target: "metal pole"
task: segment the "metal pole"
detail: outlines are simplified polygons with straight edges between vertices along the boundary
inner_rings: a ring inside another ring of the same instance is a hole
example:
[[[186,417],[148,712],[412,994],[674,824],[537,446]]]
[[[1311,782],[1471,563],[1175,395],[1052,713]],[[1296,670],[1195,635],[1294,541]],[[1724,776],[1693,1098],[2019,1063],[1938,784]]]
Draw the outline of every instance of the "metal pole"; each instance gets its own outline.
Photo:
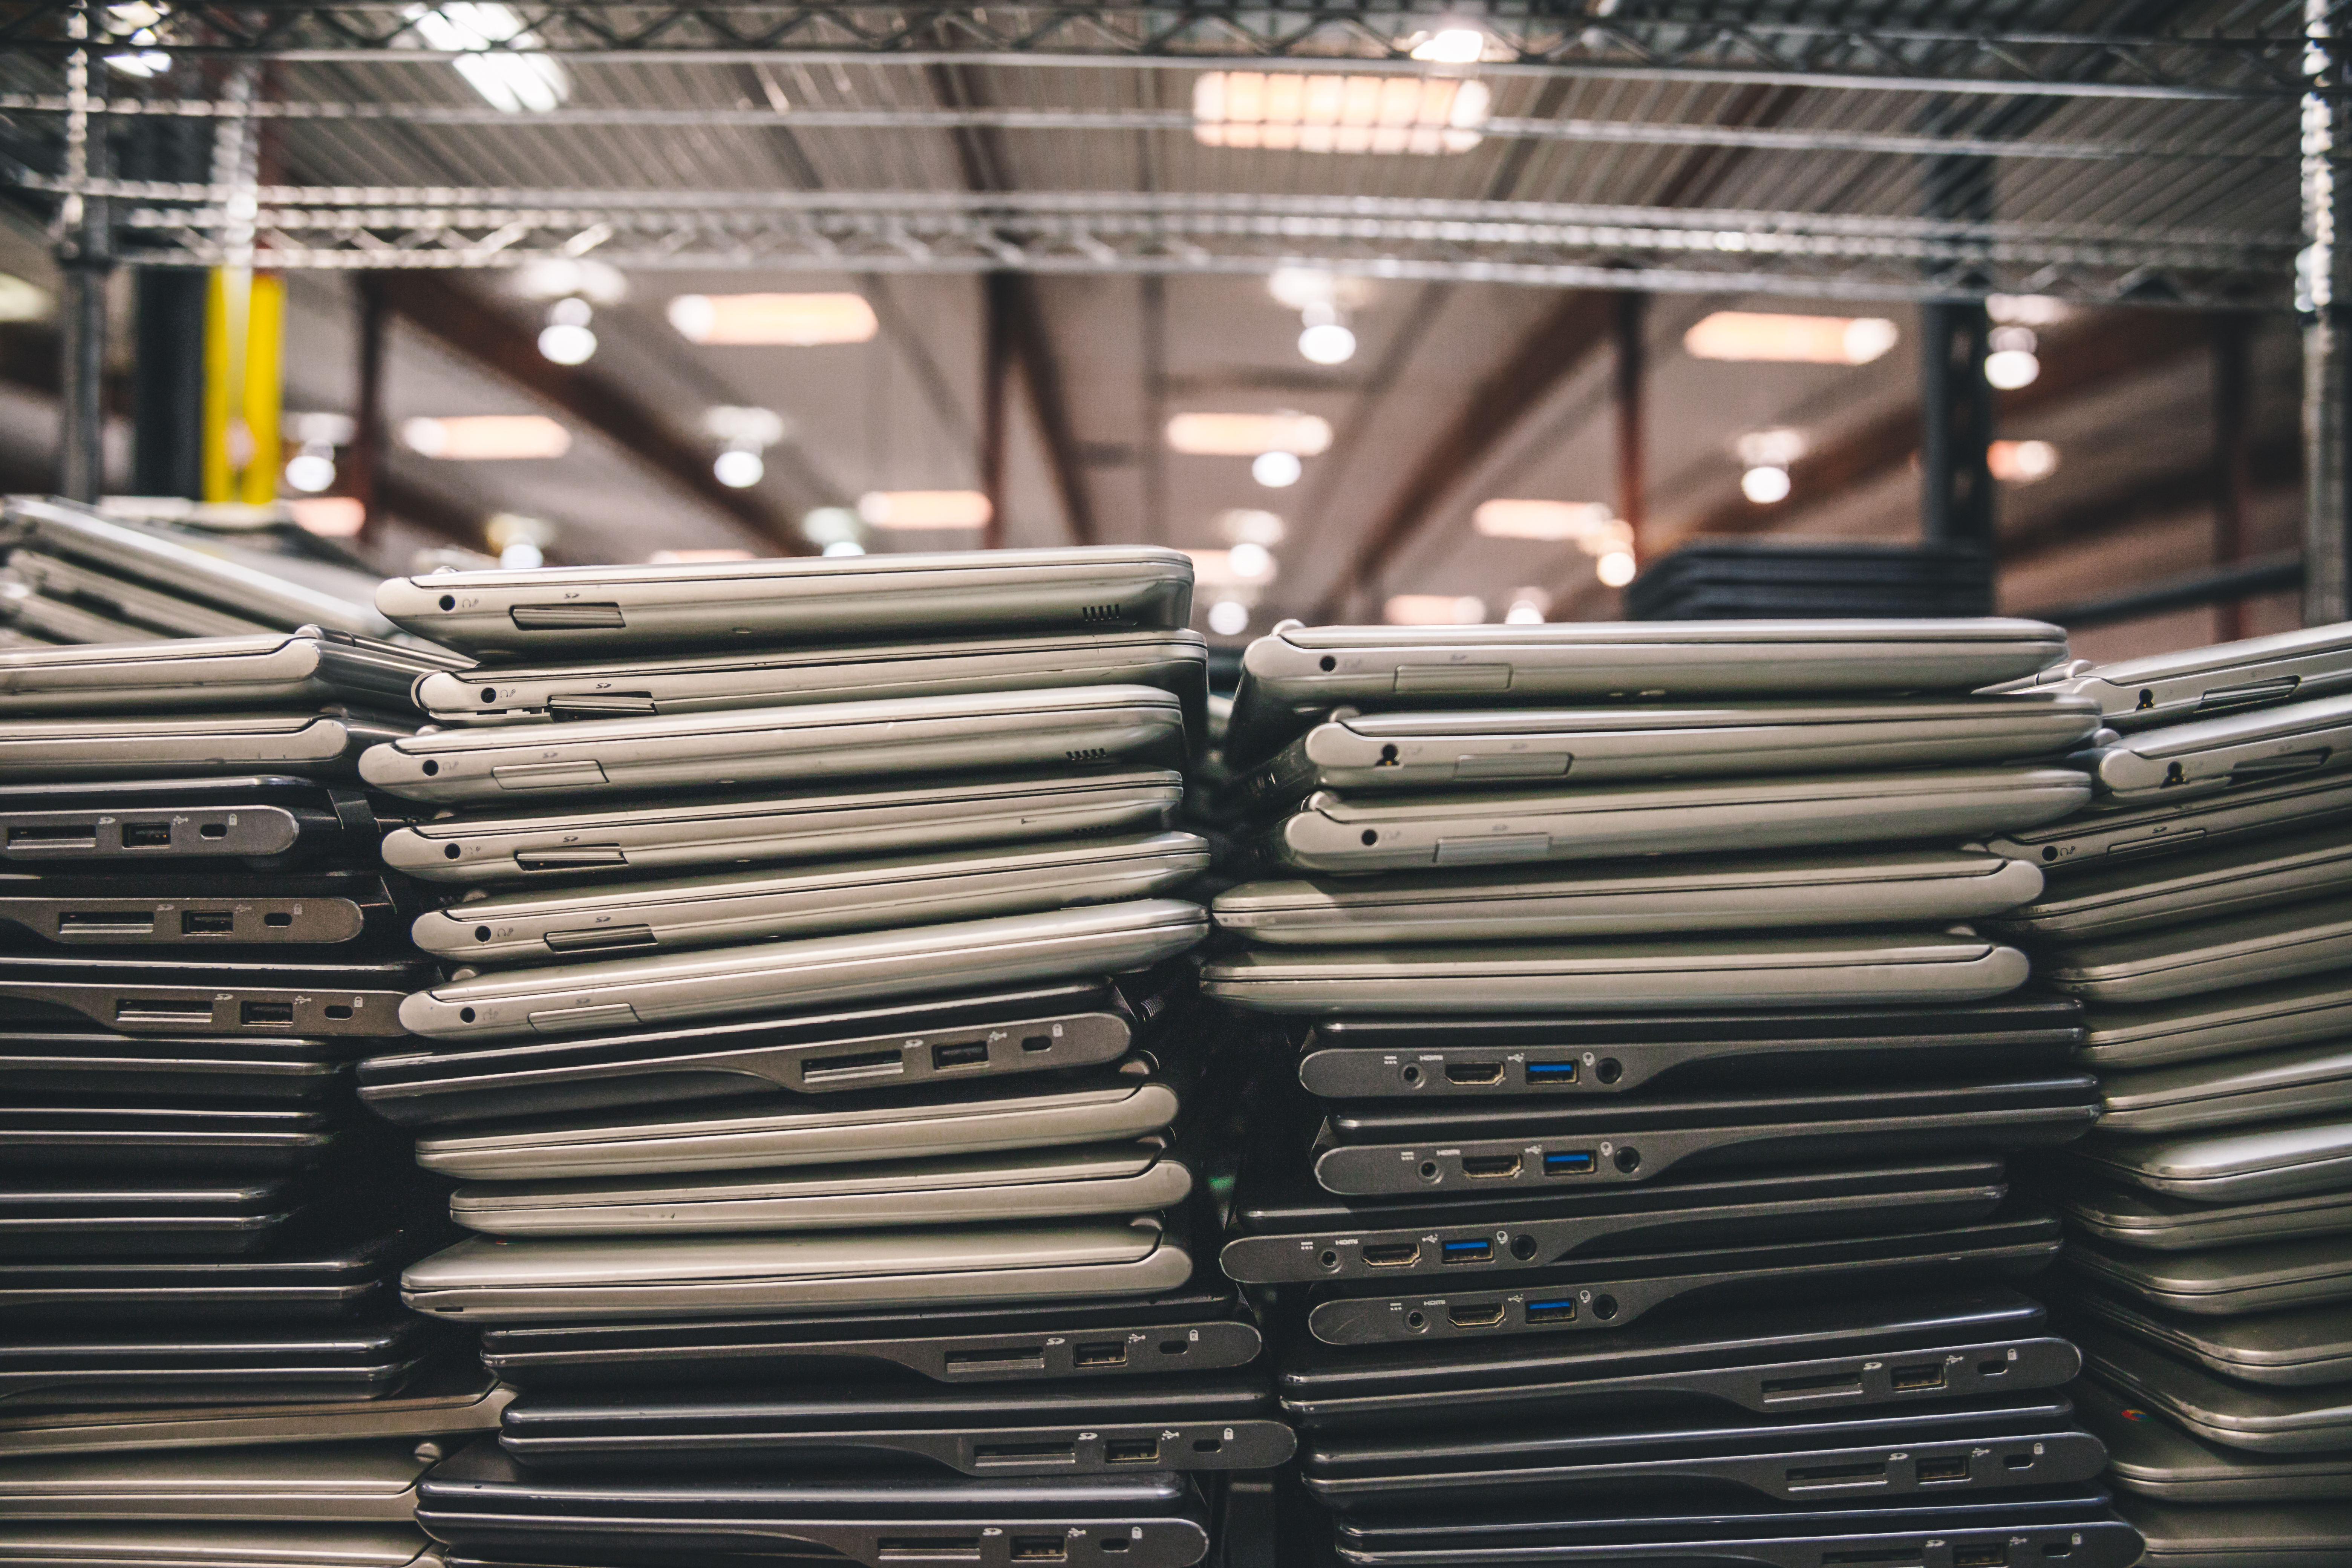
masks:
[[[1927,542],[1972,548],[1990,557],[1994,538],[1993,490],[1988,458],[1992,420],[1991,389],[1984,375],[1990,325],[1983,305],[1974,302],[1937,301],[1920,308],[1922,440],[1922,536]]]
[[[1641,560],[1645,503],[1645,447],[1644,389],[1646,364],[1644,331],[1649,295],[1630,289],[1616,296],[1613,323],[1612,393],[1617,516],[1632,530],[1635,558]]]
[[[357,374],[353,437],[343,465],[350,493],[362,504],[362,542],[372,545],[381,533],[384,514],[381,496],[384,440],[383,392],[386,338],[390,312],[381,273],[361,272],[355,279],[357,301]]]
[[[2302,100],[2301,186],[2305,246],[2296,261],[2296,306],[2303,321],[2302,427],[2306,489],[2303,615],[2306,626],[2352,620],[2352,539],[2347,539],[2346,475],[2347,443],[2345,348],[2338,295],[2337,198],[2331,160],[2336,138],[2336,113],[2327,91],[2341,79],[2329,18],[2330,0],[2305,0],[2304,72],[2309,89]]]
[[[984,321],[983,362],[982,374],[982,415],[979,464],[982,489],[990,506],[990,517],[982,534],[982,548],[1002,548],[1005,536],[1006,449],[1009,437],[1007,401],[1013,363],[1012,292],[1016,281],[1009,272],[991,272],[982,279]]]
[[[2212,366],[2213,460],[2211,479],[2214,517],[2213,559],[2216,568],[2227,568],[2243,558],[2252,488],[2251,473],[2252,318],[2239,311],[2217,314],[2211,321]],[[2243,601],[2229,600],[2217,604],[2217,636],[2223,641],[2245,637]]]
[[[106,202],[82,194],[88,180],[105,175],[105,119],[93,110],[93,52],[82,43],[90,37],[88,5],[76,4],[67,17],[68,35],[79,45],[67,55],[65,68],[68,106],[64,165],[65,194],[59,205],[52,244],[61,275],[60,454],[58,489],[67,499],[94,503],[104,489],[104,420],[103,390],[107,326],[107,289],[112,258]]]

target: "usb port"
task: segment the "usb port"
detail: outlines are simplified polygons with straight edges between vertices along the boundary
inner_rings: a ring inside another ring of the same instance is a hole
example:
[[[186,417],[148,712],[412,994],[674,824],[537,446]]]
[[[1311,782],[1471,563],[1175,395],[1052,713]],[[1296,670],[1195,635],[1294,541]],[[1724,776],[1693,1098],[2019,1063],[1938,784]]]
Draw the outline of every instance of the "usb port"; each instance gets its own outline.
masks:
[[[1952,1568],[1999,1568],[2007,1562],[2007,1551],[2004,1544],[1995,1542],[1981,1544],[1955,1545],[1952,1550]]]
[[[877,1541],[877,1558],[882,1561],[978,1561],[981,1556],[981,1539],[975,1535],[971,1537],[898,1538],[883,1537]]]
[[[1589,1151],[1547,1152],[1543,1157],[1544,1173],[1548,1176],[1571,1175],[1591,1173],[1596,1167],[1594,1153]]]
[[[1080,1343],[1074,1348],[1073,1364],[1082,1369],[1124,1365],[1128,1359],[1128,1346],[1122,1342]]]
[[[1066,1560],[1066,1549],[1064,1538],[1045,1536],[1026,1537],[1015,1536],[1011,1542],[1010,1560],[1016,1563],[1028,1562],[1062,1562]]]
[[[1500,1156],[1465,1156],[1460,1163],[1465,1177],[1477,1179],[1506,1179],[1517,1176],[1521,1169],[1521,1159],[1516,1155]]]
[[[121,842],[125,847],[168,847],[171,841],[170,823],[125,823],[121,827]]]
[[[1573,1083],[1579,1079],[1579,1063],[1571,1059],[1554,1061],[1528,1061],[1524,1067],[1525,1080],[1531,1083]]]
[[[1418,1244],[1365,1246],[1360,1250],[1362,1260],[1367,1266],[1374,1268],[1409,1268],[1419,1262],[1420,1255]]]
[[[1890,1373],[1890,1386],[1895,1392],[1918,1392],[1943,1388],[1946,1384],[1946,1371],[1941,1363],[1894,1368]]]
[[[180,928],[183,934],[230,934],[234,929],[234,915],[228,911],[203,910],[184,910],[181,915]]]
[[[1449,1306],[1447,1314],[1449,1324],[1455,1329],[1475,1329],[1499,1326],[1505,1319],[1505,1308],[1499,1300],[1492,1303]]]
[[[1578,1314],[1578,1302],[1572,1298],[1528,1301],[1525,1308],[1525,1320],[1529,1325],[1575,1321]]]
[[[240,1005],[240,1022],[247,1025],[291,1025],[294,1020],[293,1004],[289,1002],[247,1001]]]
[[[1104,1451],[1104,1462],[1113,1464],[1149,1464],[1157,1461],[1160,1453],[1159,1442],[1152,1438],[1106,1440]]]
[[[1969,1460],[1964,1456],[1937,1458],[1922,1458],[1916,1462],[1916,1478],[1921,1483],[1965,1480],[1969,1473]]]
[[[1472,1086],[1494,1085],[1501,1081],[1503,1069],[1500,1064],[1448,1064],[1444,1070],[1448,1082],[1460,1085]]]
[[[1441,1263],[1448,1264],[1492,1262],[1495,1257],[1494,1246],[1491,1240],[1482,1238],[1474,1240],[1446,1241],[1441,1243]]]
[[[934,1045],[931,1054],[932,1065],[935,1070],[985,1064],[988,1058],[988,1046],[984,1040]]]

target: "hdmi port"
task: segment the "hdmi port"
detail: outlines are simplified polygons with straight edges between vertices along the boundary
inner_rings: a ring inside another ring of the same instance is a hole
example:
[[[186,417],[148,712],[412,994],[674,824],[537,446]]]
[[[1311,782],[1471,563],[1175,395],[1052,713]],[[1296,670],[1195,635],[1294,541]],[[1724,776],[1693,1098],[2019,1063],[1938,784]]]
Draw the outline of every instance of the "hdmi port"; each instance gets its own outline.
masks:
[[[1460,1163],[1465,1177],[1486,1179],[1506,1179],[1518,1175],[1521,1166],[1520,1159],[1517,1155],[1464,1157]]]
[[[1451,1083],[1472,1086],[1498,1084],[1502,1079],[1503,1069],[1500,1064],[1448,1064],[1444,1069],[1444,1077]]]
[[[1449,1324],[1455,1329],[1475,1329],[1500,1326],[1506,1315],[1506,1309],[1500,1301],[1489,1303],[1449,1307],[1447,1314]]]
[[[1409,1268],[1419,1262],[1420,1255],[1418,1244],[1367,1246],[1360,1249],[1362,1261],[1371,1268]]]

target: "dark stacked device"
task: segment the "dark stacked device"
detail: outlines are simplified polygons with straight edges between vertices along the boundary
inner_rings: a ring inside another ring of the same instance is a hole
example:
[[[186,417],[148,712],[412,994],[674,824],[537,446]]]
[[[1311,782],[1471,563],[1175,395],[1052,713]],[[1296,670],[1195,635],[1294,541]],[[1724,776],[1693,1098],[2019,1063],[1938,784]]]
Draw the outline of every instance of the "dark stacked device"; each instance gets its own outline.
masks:
[[[2091,807],[2012,845],[2049,863],[2048,889],[2007,921],[2053,984],[2084,1000],[2088,1034],[2081,1058],[2097,1075],[2105,1112],[2098,1129],[2045,1177],[2069,1224],[2063,1311],[2086,1363],[2076,1403],[2112,1452],[2120,1508],[2148,1540],[2148,1563],[2176,1568],[2339,1563],[2352,1533],[2352,994],[2343,983],[2352,931],[2352,633],[2336,626],[2105,667],[2060,668],[2043,684],[2098,700],[2111,731],[2085,760],[2102,793]]]
[[[2072,1142],[2097,1116],[2095,1085],[2069,1058],[2084,1037],[2078,1004],[2029,980],[2023,953],[1969,927],[2032,900],[2042,879],[2032,859],[1958,846],[2065,816],[2089,796],[2082,773],[2053,763],[2093,737],[2095,704],[1968,693],[2057,661],[2063,638],[2032,623],[1925,621],[1433,629],[1281,627],[1247,652],[1227,740],[1233,797],[1254,819],[1256,879],[1222,893],[1213,910],[1234,944],[1203,967],[1205,991],[1261,1016],[1282,1053],[1234,1201],[1223,1267],[1277,1301],[1283,1407],[1301,1429],[1303,1490],[1328,1513],[1317,1545],[1352,1563],[1925,1563],[1938,1568],[2126,1568],[2140,1548],[2096,1484],[2105,1458],[2063,1393],[2079,1357],[2014,1284],[2058,1253],[2056,1216],[2011,1194],[2008,1155]]]
[[[1624,591],[1624,609],[1630,620],[1662,621],[1799,617],[1910,616],[1936,617],[1984,616],[1993,608],[1992,574],[1983,552],[1957,546],[1710,540],[1688,544],[1650,563]]]

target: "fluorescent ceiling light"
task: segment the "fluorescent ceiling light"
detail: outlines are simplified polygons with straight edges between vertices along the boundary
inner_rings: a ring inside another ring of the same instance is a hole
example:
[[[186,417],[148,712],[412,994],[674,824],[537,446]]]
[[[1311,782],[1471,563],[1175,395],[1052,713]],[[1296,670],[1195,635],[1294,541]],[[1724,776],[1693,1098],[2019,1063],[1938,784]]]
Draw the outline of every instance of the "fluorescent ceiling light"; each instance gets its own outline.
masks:
[[[2042,440],[1995,440],[1988,446],[1989,470],[1996,480],[2017,484],[2032,484],[2048,477],[2055,471],[2059,459],[2058,450],[2053,444]]]
[[[2064,300],[2046,296],[1993,294],[1986,299],[1988,315],[1995,322],[2032,327],[2053,325],[2066,319],[2073,311]]]
[[[559,107],[568,96],[570,84],[565,69],[547,55],[527,51],[538,42],[511,6],[490,0],[452,0],[436,7],[413,6],[405,13],[416,38],[425,48],[458,54],[455,68],[484,100],[504,113],[545,112]]]
[[[1262,486],[1274,489],[1286,488],[1297,482],[1303,474],[1303,466],[1299,458],[1288,451],[1269,451],[1259,455],[1251,462],[1252,478]]]
[[[1305,327],[1297,341],[1298,351],[1304,358],[1314,363],[1328,366],[1342,363],[1353,357],[1358,345],[1356,336],[1349,328],[1335,321],[1325,321]]]
[[[536,415],[410,418],[400,426],[403,444],[424,457],[450,460],[492,460],[560,458],[568,451],[572,438],[565,427],[551,418]]]
[[[614,267],[601,261],[559,258],[544,258],[532,260],[517,269],[512,280],[512,292],[525,299],[546,302],[576,296],[602,308],[616,305],[627,298],[626,278]]]
[[[0,322],[37,321],[47,317],[51,308],[51,299],[47,291],[21,278],[0,273]]]
[[[718,482],[731,489],[745,489],[758,484],[764,476],[764,461],[757,451],[731,447],[719,453],[714,460],[713,470]]]
[[[1474,531],[1486,537],[1557,542],[1604,539],[1612,542],[1630,531],[1607,503],[1532,500],[1496,499],[1481,503],[1473,513]]]
[[[1621,588],[1630,584],[1638,573],[1635,559],[1630,552],[1618,551],[1603,554],[1595,563],[1596,577],[1605,587]]]
[[[718,296],[688,295],[672,299],[667,311],[673,327],[690,342],[713,346],[808,346],[866,342],[875,336],[879,325],[870,304],[859,293],[769,293]]]
[[[1220,535],[1234,544],[1251,543],[1271,548],[1283,542],[1286,531],[1284,521],[1279,515],[1266,510],[1252,509],[1231,509],[1216,513],[1213,522]]]
[[[1479,597],[1421,594],[1392,595],[1385,601],[1384,613],[1388,624],[1417,626],[1475,625],[1486,621],[1486,606]]]
[[[1316,153],[1441,154],[1465,153],[1477,146],[1491,104],[1491,92],[1482,82],[1437,77],[1349,75],[1210,70],[1196,79],[1193,99],[1196,141],[1205,146]]]
[[[991,520],[993,512],[987,496],[976,490],[908,490],[868,493],[858,500],[857,513],[867,525],[886,530],[972,529],[984,527]]]
[[[1441,29],[1412,49],[1410,54],[1413,59],[1427,62],[1458,64],[1475,63],[1480,59],[1486,44],[1485,35],[1475,28],[1465,26]]]
[[[1216,635],[1226,637],[1238,636],[1248,628],[1250,612],[1248,606],[1234,600],[1219,600],[1209,607],[1206,617],[1209,629]]]
[[[1253,457],[1270,452],[1283,452],[1301,457],[1317,456],[1330,447],[1332,426],[1320,416],[1295,414],[1183,413],[1170,418],[1165,436],[1171,450],[1189,455]]]
[[[1809,444],[1803,432],[1792,428],[1780,427],[1745,433],[1737,438],[1733,446],[1741,461],[1748,466],[1786,468],[1804,455]]]
[[[1229,549],[1205,549],[1186,551],[1193,564],[1196,588],[1226,592],[1241,586],[1260,586],[1274,580],[1278,565],[1265,547],[1245,543]]]
[[[1900,336],[1894,322],[1881,318],[1851,318],[1719,310],[1701,320],[1685,333],[1685,348],[1694,357],[1714,361],[1796,363],[1859,365],[1877,360],[1892,348]]]

